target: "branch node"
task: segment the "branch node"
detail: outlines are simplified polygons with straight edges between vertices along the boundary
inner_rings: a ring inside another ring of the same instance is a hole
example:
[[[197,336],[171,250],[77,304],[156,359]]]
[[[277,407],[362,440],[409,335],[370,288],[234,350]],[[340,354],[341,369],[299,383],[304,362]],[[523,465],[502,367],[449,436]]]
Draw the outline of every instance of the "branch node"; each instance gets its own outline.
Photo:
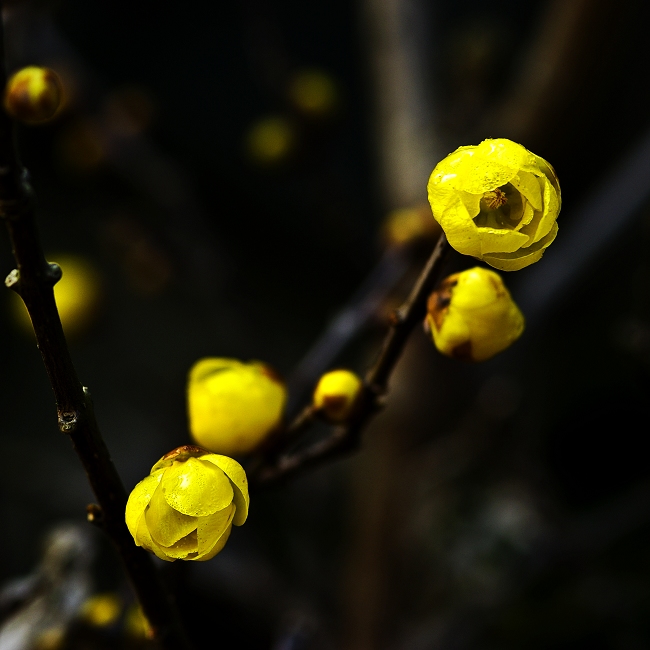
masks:
[[[102,509],[99,505],[94,503],[91,503],[86,506],[87,517],[87,521],[95,525],[99,526],[103,526],[104,517],[104,513]]]
[[[45,277],[49,284],[53,286],[60,280],[62,276],[62,272],[61,268],[58,264],[54,263],[48,263],[46,272]]]
[[[71,433],[75,429],[77,425],[79,420],[78,413],[74,411],[69,411],[65,412],[58,412],[58,421],[59,429],[64,433]]]
[[[16,293],[20,293],[20,274],[18,269],[13,269],[8,275],[5,280],[5,286],[10,289],[16,291]]]

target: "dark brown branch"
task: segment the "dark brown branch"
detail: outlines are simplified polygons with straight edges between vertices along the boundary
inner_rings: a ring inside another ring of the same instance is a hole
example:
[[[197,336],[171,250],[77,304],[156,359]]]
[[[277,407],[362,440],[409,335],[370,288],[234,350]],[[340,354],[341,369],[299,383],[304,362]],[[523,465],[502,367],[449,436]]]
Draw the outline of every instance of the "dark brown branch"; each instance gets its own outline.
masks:
[[[379,411],[388,388],[389,379],[412,331],[425,317],[427,299],[440,277],[449,249],[446,239],[443,233],[406,301],[393,315],[390,328],[386,336],[380,353],[375,363],[366,374],[357,410],[349,422],[334,429],[331,435],[307,447],[292,453],[280,455],[252,469],[249,478],[252,486],[268,485],[292,476],[308,468],[356,450],[359,446],[363,429],[374,415]],[[303,431],[303,424],[308,423],[307,408],[290,428]],[[287,442],[293,442],[294,436],[289,436]]]
[[[102,527],[116,545],[145,614],[161,647],[169,650],[190,647],[175,607],[150,556],[143,549],[136,547],[125,524],[124,515],[127,497],[126,492],[99,431],[88,392],[79,381],[69,352],[55,302],[53,288],[61,275],[60,267],[45,260],[36,227],[30,189],[16,153],[12,120],[0,108],[0,214],[8,230],[17,267],[7,278],[6,284],[21,296],[30,314],[37,341],[54,393],[60,430],[68,435],[83,464],[99,505],[93,508],[93,519],[100,519]],[[0,19],[0,88],[4,89],[6,82],[4,66],[4,37],[2,23]]]

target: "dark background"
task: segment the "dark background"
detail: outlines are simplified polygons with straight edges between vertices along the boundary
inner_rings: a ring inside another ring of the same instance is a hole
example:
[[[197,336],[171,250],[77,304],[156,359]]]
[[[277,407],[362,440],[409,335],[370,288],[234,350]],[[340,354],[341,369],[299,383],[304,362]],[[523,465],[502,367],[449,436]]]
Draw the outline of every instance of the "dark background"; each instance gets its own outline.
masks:
[[[564,202],[558,239],[537,266],[505,277],[528,317],[528,329],[513,349],[478,367],[442,358],[418,329],[395,375],[388,409],[369,427],[361,454],[298,478],[286,487],[254,495],[250,519],[215,560],[170,570],[195,640],[245,648],[548,648],[648,648],[650,473],[646,451],[650,350],[648,165],[628,163],[630,152],[648,150],[648,4],[639,0],[422,2],[430,36],[423,54],[441,155],[487,137],[511,137],[552,163],[561,181]],[[100,428],[129,490],[165,452],[188,441],[184,396],[186,371],[202,355],[262,359],[287,376],[381,256],[380,226],[390,208],[381,186],[373,117],[376,99],[358,4],[350,2],[131,3],[63,1],[15,4],[5,16],[10,70],[31,63],[53,66],[74,91],[66,110],[50,125],[20,129],[20,148],[38,197],[39,224],[47,254],[83,256],[101,277],[101,306],[92,326],[69,340],[79,375],[93,393]],[[0,317],[1,362],[0,582],[8,583],[35,570],[46,531],[63,520],[81,522],[92,495],[69,442],[57,431],[52,395],[31,335],[18,323],[8,294]],[[330,74],[338,93],[337,109],[321,119],[301,113],[286,95],[292,77],[305,68]],[[295,148],[275,165],[257,164],[247,151],[247,135],[257,121],[277,114],[294,128]],[[337,360],[362,372],[374,356],[388,308]],[[126,591],[109,547],[95,539],[101,560],[93,573],[96,589]],[[0,247],[3,274],[13,268],[8,244]],[[386,299],[390,305],[404,297],[407,281]],[[550,296],[539,289],[546,275],[556,283]],[[474,264],[457,255],[449,271]],[[603,205],[611,231],[595,218]]]

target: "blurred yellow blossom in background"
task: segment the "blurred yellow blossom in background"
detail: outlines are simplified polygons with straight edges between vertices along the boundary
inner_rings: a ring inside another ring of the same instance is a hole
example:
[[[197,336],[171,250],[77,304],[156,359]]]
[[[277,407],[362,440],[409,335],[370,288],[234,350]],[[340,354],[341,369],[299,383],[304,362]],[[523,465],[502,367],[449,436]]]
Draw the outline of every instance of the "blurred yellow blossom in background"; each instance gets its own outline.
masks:
[[[280,424],[287,397],[287,393],[284,383],[269,366],[260,362],[245,363],[234,359],[218,358],[207,358],[198,360],[190,370],[187,389],[189,426],[192,437],[198,444],[217,453],[239,454],[251,452]]]
[[[66,255],[54,255],[54,261],[60,266],[62,273],[61,279],[54,285],[54,293],[59,314],[66,336],[75,337],[84,333],[93,323],[98,315],[102,299],[102,287],[99,274],[93,265],[84,256]],[[20,324],[31,331],[31,322],[26,308],[22,300],[14,294],[14,311],[16,318]]]
[[[248,484],[245,472],[239,463],[225,456],[213,454],[199,447],[183,446],[170,452],[154,465],[149,476],[135,486],[129,497],[126,508],[126,522],[136,544],[152,552],[161,559],[172,562],[177,559],[202,561],[209,560],[222,550],[230,534],[233,524],[239,526],[246,521],[249,505]]]
[[[500,270],[515,271],[538,261],[556,236],[558,229],[556,221],[561,205],[560,187],[553,168],[543,159],[516,143],[506,139],[489,139],[476,146],[463,146],[442,160],[434,169],[428,182],[428,194],[434,217],[441,225],[451,246],[461,253],[475,257]]]
[[[497,273],[480,267],[476,267],[447,277],[428,299],[426,323],[431,331],[436,348],[447,356],[470,361],[484,361],[510,346],[522,334],[524,327],[524,317]]]
[[[246,137],[247,151],[253,162],[263,165],[272,165],[284,161],[294,148],[296,141],[296,132],[290,121],[283,117],[277,116],[272,116],[260,120],[251,126]]]
[[[119,596],[113,593],[100,593],[91,597],[84,602],[81,611],[81,618],[90,625],[97,627],[107,627],[115,623],[122,613],[122,601]]]
[[[398,246],[404,246],[422,240],[429,239],[434,240],[440,233],[440,226],[431,217],[431,210],[427,202],[416,206],[393,210],[385,218],[382,229],[384,238],[389,245]]]
[[[327,116],[333,112],[338,104],[339,96],[336,84],[331,76],[321,70],[302,70],[293,76],[289,85],[289,97],[292,103],[297,109],[306,114],[321,117]]]

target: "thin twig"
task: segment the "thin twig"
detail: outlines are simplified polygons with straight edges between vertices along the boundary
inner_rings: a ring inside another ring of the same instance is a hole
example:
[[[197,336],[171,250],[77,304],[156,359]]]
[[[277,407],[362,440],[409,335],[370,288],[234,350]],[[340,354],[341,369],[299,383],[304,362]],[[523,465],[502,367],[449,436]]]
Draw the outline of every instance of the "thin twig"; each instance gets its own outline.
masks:
[[[150,557],[142,548],[136,547],[125,524],[124,514],[127,497],[126,492],[99,431],[88,392],[79,381],[69,352],[54,298],[53,287],[61,276],[61,269],[55,264],[48,264],[44,256],[36,227],[30,189],[16,152],[13,123],[4,111],[0,109],[0,214],[8,230],[17,267],[7,278],[6,284],[21,296],[30,314],[38,345],[54,392],[60,430],[68,435],[83,464],[100,509],[93,508],[93,519],[100,519],[102,527],[116,545],[145,614],[161,647],[169,650],[190,647],[177,611]],[[4,30],[0,19],[0,89],[6,86],[4,64]]]
[[[255,468],[250,472],[249,477],[252,486],[268,485],[287,478],[331,459],[350,453],[359,447],[362,431],[373,416],[381,409],[383,398],[387,391],[389,379],[411,333],[425,316],[427,299],[440,277],[449,249],[446,239],[443,233],[406,301],[393,315],[390,328],[386,336],[380,353],[375,363],[366,374],[364,384],[356,411],[349,422],[334,429],[331,435],[293,453],[285,454]]]

